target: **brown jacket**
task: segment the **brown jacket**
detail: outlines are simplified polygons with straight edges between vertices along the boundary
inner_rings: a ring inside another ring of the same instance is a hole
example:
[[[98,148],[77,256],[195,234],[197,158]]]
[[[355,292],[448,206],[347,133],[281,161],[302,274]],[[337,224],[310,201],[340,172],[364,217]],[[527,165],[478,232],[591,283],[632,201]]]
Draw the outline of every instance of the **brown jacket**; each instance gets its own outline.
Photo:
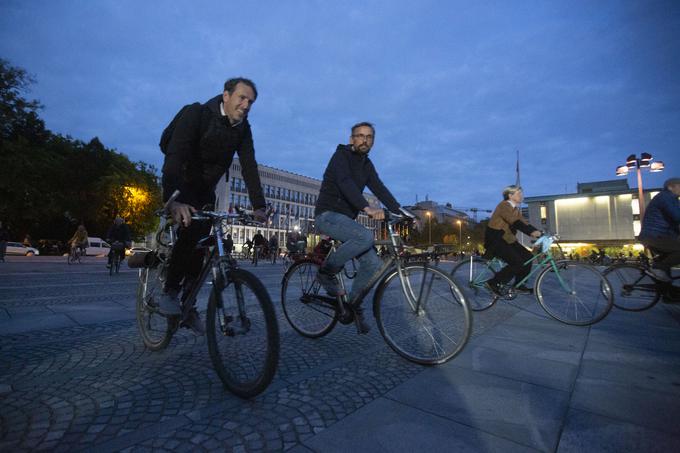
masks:
[[[527,220],[523,218],[519,209],[512,206],[509,201],[505,200],[498,204],[493,213],[487,227],[485,235],[485,248],[490,249],[501,239],[506,243],[511,244],[517,241],[516,234],[518,230],[523,232],[528,235],[537,229],[529,224]]]

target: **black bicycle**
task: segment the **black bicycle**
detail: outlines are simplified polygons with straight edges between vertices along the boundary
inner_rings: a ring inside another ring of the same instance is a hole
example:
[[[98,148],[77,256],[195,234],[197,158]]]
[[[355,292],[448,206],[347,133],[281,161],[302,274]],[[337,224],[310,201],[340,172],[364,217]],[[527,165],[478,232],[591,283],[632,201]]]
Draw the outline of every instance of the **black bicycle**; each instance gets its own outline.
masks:
[[[118,241],[114,241],[111,245],[111,249],[110,253],[112,254],[109,269],[110,276],[114,274],[114,273],[118,274],[120,269],[120,265],[123,259],[125,252],[125,243]]]
[[[192,221],[206,221],[212,224],[211,233],[197,244],[205,250],[205,259],[199,275],[183,292],[181,299],[182,316],[164,316],[159,311],[159,302],[176,238],[176,227],[167,215],[167,206],[178,196],[176,192],[163,209],[156,213],[161,216],[161,224],[156,236],[156,244],[152,251],[130,261],[143,263],[139,273],[139,283],[136,308],[138,327],[144,343],[150,349],[156,351],[165,348],[189,311],[193,309],[199,292],[208,278],[212,279],[212,289],[208,300],[206,329],[209,354],[215,370],[226,388],[242,398],[250,398],[262,392],[271,382],[275,373],[279,356],[279,330],[273,305],[265,287],[255,275],[239,267],[237,262],[224,250],[224,222],[257,225],[249,215],[242,211],[234,213],[205,211],[198,211],[192,217]]]
[[[680,288],[670,282],[665,282],[657,278],[651,270],[650,260],[643,260],[639,263],[620,263],[609,266],[603,273],[613,288],[614,298],[614,306],[620,309],[628,311],[643,311],[651,308],[664,296],[674,301],[680,300]],[[652,257],[652,262],[661,258],[662,254],[657,253]],[[680,280],[680,275],[672,276],[672,281]]]
[[[390,237],[389,241],[378,241],[376,245],[384,245],[390,251],[382,271],[374,276],[354,300],[349,301],[345,287],[343,275],[350,277],[354,271],[346,266],[337,276],[344,294],[337,297],[331,297],[326,294],[317,279],[318,270],[322,262],[321,258],[308,256],[291,265],[283,277],[281,299],[285,317],[294,329],[302,335],[311,338],[321,337],[329,333],[337,323],[351,324],[355,318],[353,308],[365,297],[373,286],[377,284],[373,302],[373,312],[380,332],[387,344],[401,356],[412,362],[428,365],[441,364],[451,359],[463,349],[471,333],[471,312],[462,293],[448,274],[426,262],[406,262],[401,255],[403,248],[401,238],[394,228],[395,224],[404,220],[404,216],[386,212],[387,225]]]

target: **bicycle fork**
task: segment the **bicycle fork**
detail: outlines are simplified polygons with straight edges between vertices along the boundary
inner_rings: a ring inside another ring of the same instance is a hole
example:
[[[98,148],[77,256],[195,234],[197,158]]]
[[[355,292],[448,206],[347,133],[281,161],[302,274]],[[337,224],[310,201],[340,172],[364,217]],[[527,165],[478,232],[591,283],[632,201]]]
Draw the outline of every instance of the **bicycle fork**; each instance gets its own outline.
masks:
[[[246,316],[245,301],[243,294],[242,284],[235,282],[230,282],[228,272],[227,264],[221,260],[219,266],[213,266],[213,291],[215,291],[218,317],[220,324],[220,329],[223,335],[232,337],[245,334],[250,331],[251,325],[251,320]],[[233,283],[234,290],[236,298],[236,304],[238,312],[238,323],[234,323],[234,316],[229,314],[225,311],[224,290],[230,286],[230,283]]]

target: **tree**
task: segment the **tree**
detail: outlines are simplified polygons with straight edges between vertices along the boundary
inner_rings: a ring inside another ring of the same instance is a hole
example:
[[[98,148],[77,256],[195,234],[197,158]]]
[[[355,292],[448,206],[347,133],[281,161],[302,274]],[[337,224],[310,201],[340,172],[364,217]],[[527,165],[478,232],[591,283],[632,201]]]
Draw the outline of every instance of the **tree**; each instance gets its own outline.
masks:
[[[29,233],[35,238],[67,240],[80,222],[84,224],[92,236],[104,236],[115,215],[121,215],[129,222],[134,237],[140,237],[154,228],[156,220],[152,210],[160,204],[160,189],[156,168],[141,162],[132,162],[124,154],[106,148],[96,136],[87,143],[51,133],[38,116],[39,102],[26,100],[22,94],[33,80],[23,69],[13,67],[0,58],[0,163],[0,219],[10,226],[13,237],[18,239]]]

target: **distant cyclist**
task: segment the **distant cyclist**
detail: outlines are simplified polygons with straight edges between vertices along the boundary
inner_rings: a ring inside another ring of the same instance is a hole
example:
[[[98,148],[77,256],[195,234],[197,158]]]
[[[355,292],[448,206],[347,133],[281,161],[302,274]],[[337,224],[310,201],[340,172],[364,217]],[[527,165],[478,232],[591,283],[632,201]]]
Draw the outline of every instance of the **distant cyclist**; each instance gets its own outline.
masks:
[[[86,255],[86,249],[89,245],[88,238],[88,234],[86,228],[81,223],[77,228],[73,236],[69,241],[71,249],[80,249],[81,255]]]
[[[507,263],[493,278],[486,282],[488,288],[497,295],[502,296],[501,285],[506,284],[514,278],[515,283],[519,282],[531,272],[531,263],[524,264],[532,258],[532,253],[517,241],[516,234],[518,230],[537,239],[542,233],[524,219],[519,208],[524,198],[522,188],[516,185],[509,185],[502,191],[503,199],[496,207],[486,227],[484,248],[493,256],[501,259]],[[525,294],[533,291],[524,284],[515,289]]]
[[[671,281],[670,268],[680,263],[680,199],[680,178],[670,178],[664,182],[664,189],[655,196],[645,210],[639,240],[646,246],[664,254],[662,258],[652,263],[652,272],[657,279],[664,281]]]
[[[107,268],[110,268],[112,264],[114,253],[119,253],[120,262],[124,261],[125,254],[125,247],[129,248],[131,245],[131,237],[129,227],[124,222],[123,217],[117,216],[114,221],[114,223],[109,229],[106,236],[106,240],[111,246],[108,256]]]

